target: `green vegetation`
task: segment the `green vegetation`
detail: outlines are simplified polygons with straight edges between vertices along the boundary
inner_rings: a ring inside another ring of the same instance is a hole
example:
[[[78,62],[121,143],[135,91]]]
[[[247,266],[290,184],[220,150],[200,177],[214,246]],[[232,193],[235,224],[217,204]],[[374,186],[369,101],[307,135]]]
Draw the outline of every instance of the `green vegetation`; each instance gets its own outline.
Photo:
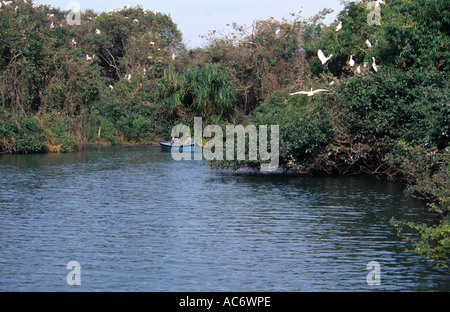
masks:
[[[81,25],[67,25],[66,11],[17,0],[0,8],[0,153],[71,152],[90,144],[148,144],[169,138],[173,126],[179,123],[192,125],[194,116],[203,117],[204,122],[223,126],[231,123],[280,126],[280,166],[299,174],[375,175],[406,183],[406,193],[426,199],[437,220],[432,224],[405,224],[398,220],[391,220],[401,236],[411,240],[405,232],[413,230],[420,238],[412,241],[415,251],[442,268],[449,270],[450,140],[450,7],[448,0],[385,0],[386,4],[380,4],[381,15],[380,24],[368,23],[367,16],[372,12],[365,2],[348,2],[332,25],[323,25],[323,18],[330,12],[326,9],[308,20],[301,19],[300,12],[280,21],[271,18],[257,20],[251,25],[230,24],[230,34],[222,37],[211,31],[207,48],[188,51],[183,45],[181,33],[168,15],[144,10],[141,6],[107,13],[83,12]],[[331,90],[311,97],[289,94],[310,88]],[[220,166],[258,166],[251,162],[222,162]],[[326,56],[333,55],[325,65],[316,54],[320,48]]]

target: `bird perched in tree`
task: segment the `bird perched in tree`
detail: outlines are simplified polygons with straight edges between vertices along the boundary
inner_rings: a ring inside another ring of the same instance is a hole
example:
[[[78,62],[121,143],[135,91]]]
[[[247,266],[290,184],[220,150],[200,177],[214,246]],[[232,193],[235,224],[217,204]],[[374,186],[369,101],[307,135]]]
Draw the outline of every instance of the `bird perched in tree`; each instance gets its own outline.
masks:
[[[355,61],[353,60],[353,56],[352,54],[349,62],[349,63],[352,68],[355,64]]]
[[[378,72],[378,65],[377,67],[375,57],[372,57],[373,62],[372,65],[373,68],[375,72]]]
[[[342,28],[342,22],[340,22],[337,26],[335,30],[337,32],[341,30]]]
[[[310,97],[314,96],[316,93],[325,92],[331,92],[328,90],[323,89],[313,90],[313,88],[311,88],[311,91],[302,91],[290,94],[291,96],[300,94],[309,96]]]
[[[382,0],[376,0],[375,6],[376,8],[380,7],[380,4],[384,4],[386,3]]]
[[[321,64],[326,64],[328,61],[333,55],[334,54],[330,54],[330,56],[328,57],[325,56],[322,50],[318,50],[318,56],[320,60],[323,63]]]
[[[367,39],[366,42],[365,42],[368,47],[371,48],[372,46],[371,42]]]

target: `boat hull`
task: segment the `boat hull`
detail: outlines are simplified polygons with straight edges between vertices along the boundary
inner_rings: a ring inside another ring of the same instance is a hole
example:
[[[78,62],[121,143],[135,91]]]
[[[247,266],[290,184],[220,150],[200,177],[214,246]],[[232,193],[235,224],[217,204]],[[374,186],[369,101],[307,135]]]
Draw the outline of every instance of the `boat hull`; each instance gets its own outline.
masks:
[[[158,143],[160,144],[162,151],[169,152],[171,152],[173,148],[176,151],[180,152],[180,153],[184,151],[190,151],[194,152],[195,150],[195,143],[194,143],[190,145],[174,146],[170,143],[166,142],[162,142]]]

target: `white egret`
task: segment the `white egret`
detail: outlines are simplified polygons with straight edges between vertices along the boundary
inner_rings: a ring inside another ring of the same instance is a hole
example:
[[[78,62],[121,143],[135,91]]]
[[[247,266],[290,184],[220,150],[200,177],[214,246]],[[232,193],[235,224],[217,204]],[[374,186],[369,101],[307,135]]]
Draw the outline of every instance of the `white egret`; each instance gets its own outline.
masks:
[[[318,52],[318,56],[320,60],[322,63],[323,64],[327,63],[329,59],[334,55],[332,54],[331,53],[329,57],[327,57],[325,56],[322,50],[319,50]]]
[[[341,30],[342,28],[342,22],[340,22],[337,26],[335,30],[337,32]]]
[[[380,7],[380,4],[384,4],[386,3],[382,0],[376,0],[375,6],[376,8]]]
[[[97,29],[96,30],[96,34],[100,35],[101,34],[101,30]]]
[[[311,88],[311,91],[302,91],[290,94],[291,96],[301,94],[306,95],[310,97],[314,96],[316,93],[323,92],[331,92],[328,90],[323,89],[313,90],[313,88]]]
[[[114,88],[111,84],[109,87],[111,90],[112,92]]]
[[[376,73],[377,71],[378,73],[378,68],[376,64],[375,57],[372,57],[373,62],[372,66]]]
[[[349,63],[352,68],[355,64],[355,61],[353,60],[353,56],[352,54],[349,62]]]
[[[366,42],[365,42],[368,47],[371,48],[372,46],[371,42],[367,39]]]
[[[358,74],[361,74],[362,70],[361,71],[361,66],[359,66],[356,71],[357,71]]]

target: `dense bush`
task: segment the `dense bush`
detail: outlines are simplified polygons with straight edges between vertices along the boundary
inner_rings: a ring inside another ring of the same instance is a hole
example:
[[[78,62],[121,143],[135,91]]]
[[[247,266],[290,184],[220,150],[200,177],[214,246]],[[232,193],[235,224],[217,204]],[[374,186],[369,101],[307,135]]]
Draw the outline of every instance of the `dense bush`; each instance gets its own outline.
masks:
[[[88,142],[109,143],[148,142],[165,132],[161,127],[166,127],[167,122],[156,123],[162,101],[156,100],[152,93],[160,85],[158,81],[169,66],[177,63],[176,54],[183,49],[181,33],[168,15],[144,10],[140,7],[128,8],[107,13],[97,14],[90,10],[83,12],[81,25],[72,26],[67,24],[65,12],[47,5],[36,6],[31,2],[18,1],[0,8],[0,104],[20,125],[36,117],[40,122],[46,137],[48,150],[62,152],[75,150]],[[9,131],[6,123],[1,129],[6,129],[0,147],[3,152],[25,151],[29,152],[47,150],[43,145],[30,143],[18,144],[26,133],[19,129]],[[14,137],[14,145],[6,137]]]
[[[14,115],[4,110],[0,109],[0,153],[23,153],[46,152],[48,144],[43,127],[39,118]]]
[[[321,152],[323,147],[329,142],[335,133],[332,116],[330,111],[325,110],[327,104],[327,97],[319,98],[313,100],[305,96],[291,96],[284,92],[274,93],[274,94],[259,107],[254,111],[254,121],[259,125],[279,125],[280,129],[280,159],[283,165],[287,167],[292,167],[301,171],[300,167],[305,165],[309,162],[314,161],[314,156]]]
[[[349,131],[356,139],[380,146],[386,153],[400,140],[407,142],[412,145],[418,145],[430,148],[435,147],[445,148],[449,137],[447,118],[448,114],[448,96],[450,92],[449,74],[445,72],[423,72],[416,69],[406,73],[399,70],[385,71],[382,75],[374,75],[367,77],[355,77],[341,86],[342,91],[338,96],[343,116],[343,120],[348,123]]]

